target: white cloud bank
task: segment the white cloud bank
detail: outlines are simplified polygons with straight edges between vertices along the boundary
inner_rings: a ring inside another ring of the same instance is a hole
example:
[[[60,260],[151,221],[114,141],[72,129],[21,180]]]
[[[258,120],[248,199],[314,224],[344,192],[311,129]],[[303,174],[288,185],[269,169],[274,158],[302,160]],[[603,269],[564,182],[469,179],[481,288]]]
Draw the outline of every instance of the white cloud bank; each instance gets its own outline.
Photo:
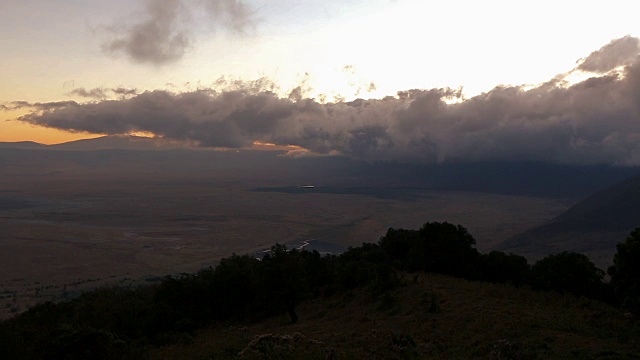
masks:
[[[161,90],[123,97],[118,100],[104,100],[82,104],[71,102],[47,104],[30,104],[19,102],[3,106],[33,106],[33,112],[18,119],[24,122],[68,131],[107,134],[146,132],[169,139],[187,141],[202,146],[240,148],[257,141],[282,145],[297,145],[321,154],[337,153],[364,160],[391,160],[429,163],[459,161],[504,160],[530,160],[556,163],[640,165],[640,43],[637,38],[625,37],[614,41],[582,60],[574,71],[589,71],[592,77],[579,83],[568,84],[562,75],[534,88],[522,86],[501,86],[477,96],[452,102],[460,93],[455,89],[412,90],[400,92],[395,97],[330,103],[296,97],[283,98],[270,91],[251,86],[225,91],[204,90],[180,93]]]

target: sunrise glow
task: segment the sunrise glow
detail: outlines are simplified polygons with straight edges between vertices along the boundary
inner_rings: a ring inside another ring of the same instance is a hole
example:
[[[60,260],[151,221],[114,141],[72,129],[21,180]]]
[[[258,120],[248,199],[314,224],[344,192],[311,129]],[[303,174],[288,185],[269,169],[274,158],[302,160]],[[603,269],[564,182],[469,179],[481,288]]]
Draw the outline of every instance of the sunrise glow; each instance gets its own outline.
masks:
[[[613,39],[640,33],[640,29],[627,1],[616,1],[608,5],[619,10],[605,20],[599,7],[583,4],[578,11],[572,5],[550,1],[518,4],[496,0],[486,2],[464,1],[437,4],[414,0],[400,1],[343,2],[331,1],[321,4],[298,4],[292,8],[288,3],[251,0],[244,5],[256,10],[256,18],[241,19],[249,25],[241,31],[213,23],[205,11],[183,23],[168,24],[167,31],[189,37],[189,46],[171,48],[169,38],[155,37],[144,52],[136,47],[134,29],[152,16],[143,1],[107,4],[89,1],[73,7],[69,4],[55,5],[47,1],[13,2],[0,16],[0,30],[9,35],[0,39],[0,46],[13,49],[0,57],[5,76],[0,87],[0,105],[9,105],[13,102],[43,103],[71,100],[82,103],[129,99],[146,91],[168,91],[179,93],[214,89],[224,91],[218,79],[235,79],[246,84],[259,79],[268,79],[271,85],[263,88],[285,98],[293,95],[326,104],[357,99],[380,99],[409,89],[460,88],[467,99],[488,91],[499,85],[536,86],[564,73],[567,83],[576,83],[591,75],[571,71],[580,60]],[[99,135],[80,131],[71,132],[17,121],[27,109],[21,112],[2,111],[0,141],[28,140],[51,143]],[[153,131],[141,130],[137,136],[153,136]],[[199,12],[194,5],[179,11]],[[173,3],[154,0],[165,7]],[[38,5],[41,11],[31,11]]]

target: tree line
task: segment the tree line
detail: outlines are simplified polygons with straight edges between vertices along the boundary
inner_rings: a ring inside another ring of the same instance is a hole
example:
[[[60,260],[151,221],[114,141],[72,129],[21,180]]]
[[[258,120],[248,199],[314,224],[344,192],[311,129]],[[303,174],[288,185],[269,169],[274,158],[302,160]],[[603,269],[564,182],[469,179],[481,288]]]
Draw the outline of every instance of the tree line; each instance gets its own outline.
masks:
[[[287,314],[291,322],[298,321],[297,304],[306,299],[337,294],[359,288],[378,296],[403,284],[398,273],[431,272],[477,281],[510,284],[517,287],[526,286],[543,291],[553,291],[592,298],[625,307],[637,316],[640,312],[640,228],[633,231],[626,240],[618,245],[613,265],[609,268],[610,282],[604,282],[605,272],[599,269],[583,254],[568,252],[550,255],[530,265],[523,256],[495,251],[482,255],[475,249],[475,240],[463,226],[430,221],[417,230],[391,229],[376,243],[365,243],[339,255],[321,256],[318,252],[293,249],[277,244],[262,258],[245,255],[233,255],[220,261],[216,266],[203,269],[196,273],[165,277],[159,284],[130,288],[104,288],[83,294],[78,298],[65,302],[40,304],[14,318],[0,323],[0,359],[52,358],[82,359],[88,356],[107,359],[140,358],[144,347],[176,342],[213,323],[238,322],[253,322],[279,314]]]
[[[423,271],[444,274],[471,280],[495,283],[506,283],[516,286],[528,286],[539,291],[552,291],[587,297],[622,306],[636,314],[640,314],[640,228],[634,229],[625,241],[617,244],[617,251],[613,260],[613,265],[608,268],[609,282],[605,282],[605,272],[597,267],[586,255],[567,251],[550,255],[530,265],[525,257],[514,254],[495,251],[481,255],[475,248],[475,241],[464,227],[447,223],[425,223],[419,230],[389,229],[386,235],[381,238],[378,244],[389,256],[395,269],[407,271]]]

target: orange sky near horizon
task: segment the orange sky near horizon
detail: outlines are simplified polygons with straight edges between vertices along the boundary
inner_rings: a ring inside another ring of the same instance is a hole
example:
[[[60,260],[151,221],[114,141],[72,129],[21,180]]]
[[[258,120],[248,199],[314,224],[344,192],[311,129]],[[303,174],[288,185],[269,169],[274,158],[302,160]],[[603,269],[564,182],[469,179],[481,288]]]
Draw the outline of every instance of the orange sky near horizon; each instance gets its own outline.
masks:
[[[75,133],[33,125],[16,120],[17,117],[21,115],[14,112],[6,112],[3,120],[0,124],[0,142],[9,142],[32,141],[39,143],[48,145],[62,143],[71,141],[98,137],[103,135],[97,134],[93,134],[82,132]]]
[[[203,10],[189,1],[157,2],[183,4],[186,14],[170,19],[163,31],[186,36],[185,46],[172,49],[171,37],[155,37],[151,53],[166,56],[157,61],[130,51],[106,51],[114,39],[126,42],[136,38],[135,29],[145,29],[155,15],[146,5],[153,2],[116,0],[109,2],[90,0],[62,2],[9,0],[0,16],[0,48],[12,50],[0,54],[0,68],[4,69],[0,87],[0,142],[30,141],[52,144],[102,136],[83,132],[70,132],[35,126],[15,119],[29,112],[26,108],[3,112],[1,107],[16,102],[41,103],[72,100],[78,102],[117,100],[119,96],[113,89],[131,90],[136,94],[157,90],[179,93],[204,89],[225,90],[216,87],[222,79],[230,84],[267,78],[285,99],[294,88],[302,87],[302,96],[330,101],[377,98],[381,99],[409,89],[460,88],[467,99],[502,85],[536,85],[572,70],[577,61],[611,41],[629,35],[640,36],[640,28],[631,0],[611,0],[605,5],[611,12],[603,11],[603,4],[586,3],[577,8],[574,3],[543,0],[518,3],[501,0],[444,2],[371,0],[307,2],[260,0],[237,1],[255,11],[256,17],[247,20],[252,26],[241,35],[217,19],[186,16]],[[100,90],[105,97],[93,97],[74,94],[78,90]]]

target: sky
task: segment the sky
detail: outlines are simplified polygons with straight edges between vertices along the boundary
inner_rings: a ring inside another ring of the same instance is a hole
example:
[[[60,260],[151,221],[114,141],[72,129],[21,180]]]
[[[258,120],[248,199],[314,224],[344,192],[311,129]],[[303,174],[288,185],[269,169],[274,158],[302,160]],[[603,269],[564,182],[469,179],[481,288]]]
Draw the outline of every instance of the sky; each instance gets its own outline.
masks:
[[[640,77],[639,44],[640,28],[634,1],[583,2],[533,1],[506,1],[344,0],[340,1],[246,0],[112,0],[4,0],[0,6],[0,70],[0,141],[32,141],[54,143],[109,134],[146,134],[203,146],[239,148],[258,142],[300,146],[315,154],[341,154],[361,159],[433,162],[480,160],[533,160],[560,163],[640,165]]]

